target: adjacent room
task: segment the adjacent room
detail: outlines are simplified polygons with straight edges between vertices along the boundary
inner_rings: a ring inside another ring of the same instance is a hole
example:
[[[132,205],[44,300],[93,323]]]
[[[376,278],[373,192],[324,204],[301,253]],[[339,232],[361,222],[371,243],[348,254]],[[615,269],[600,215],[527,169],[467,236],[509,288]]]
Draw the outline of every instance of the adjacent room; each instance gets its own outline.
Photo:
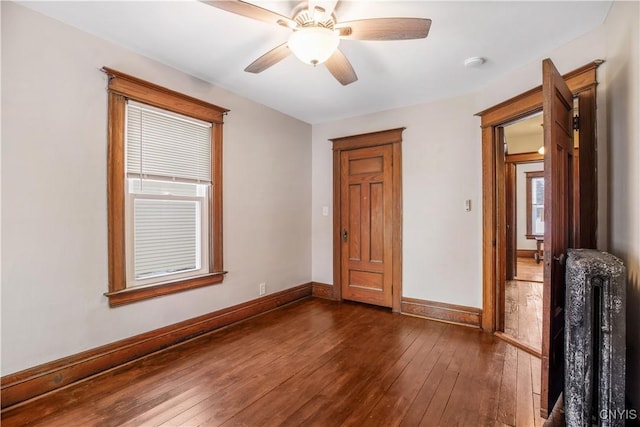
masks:
[[[523,426],[572,425],[580,414],[596,425],[625,425],[640,417],[640,274],[640,9],[638,1],[503,2],[419,1],[5,1],[1,1],[1,193],[1,420],[3,425],[108,426],[194,425]],[[589,276],[582,285],[595,287],[587,297],[576,295],[582,256],[611,263],[611,276]],[[574,329],[577,306],[599,309],[585,329]],[[577,366],[584,351],[590,364]]]

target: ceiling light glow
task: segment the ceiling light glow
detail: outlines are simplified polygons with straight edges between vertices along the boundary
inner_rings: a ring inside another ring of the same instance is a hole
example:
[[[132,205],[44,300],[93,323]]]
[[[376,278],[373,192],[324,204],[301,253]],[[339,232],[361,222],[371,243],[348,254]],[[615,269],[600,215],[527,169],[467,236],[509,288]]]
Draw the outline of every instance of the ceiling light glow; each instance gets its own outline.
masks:
[[[313,65],[321,64],[331,57],[337,48],[340,40],[338,34],[334,31],[328,28],[316,26],[304,27],[292,33],[288,41],[288,46],[297,58],[305,63]]]

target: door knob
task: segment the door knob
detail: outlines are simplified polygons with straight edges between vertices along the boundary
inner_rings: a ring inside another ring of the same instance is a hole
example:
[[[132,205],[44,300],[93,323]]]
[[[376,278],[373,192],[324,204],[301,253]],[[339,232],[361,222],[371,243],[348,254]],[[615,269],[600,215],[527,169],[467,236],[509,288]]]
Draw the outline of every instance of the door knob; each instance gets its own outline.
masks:
[[[564,265],[566,257],[564,253],[562,253],[558,256],[554,256],[553,259],[559,263],[560,265]]]
[[[348,237],[348,231],[345,229],[343,229],[342,236],[344,242],[346,242]]]

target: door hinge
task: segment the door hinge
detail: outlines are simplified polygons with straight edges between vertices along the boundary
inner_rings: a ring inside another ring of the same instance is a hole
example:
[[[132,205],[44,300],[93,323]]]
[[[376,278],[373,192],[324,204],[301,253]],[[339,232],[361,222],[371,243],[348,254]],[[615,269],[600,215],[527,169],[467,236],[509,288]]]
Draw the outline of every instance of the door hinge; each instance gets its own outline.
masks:
[[[576,114],[573,118],[573,129],[575,130],[579,130],[580,128],[580,117],[577,115]]]

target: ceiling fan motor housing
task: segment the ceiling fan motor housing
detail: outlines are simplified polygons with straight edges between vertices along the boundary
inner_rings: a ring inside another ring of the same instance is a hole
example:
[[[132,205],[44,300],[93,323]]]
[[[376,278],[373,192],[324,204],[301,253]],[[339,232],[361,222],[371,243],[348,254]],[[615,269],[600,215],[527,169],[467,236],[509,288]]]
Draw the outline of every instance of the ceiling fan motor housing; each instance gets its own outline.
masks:
[[[333,30],[336,22],[335,16],[332,12],[330,16],[326,16],[326,12],[324,8],[317,7],[312,10],[308,8],[307,2],[302,2],[293,10],[292,19],[297,23],[299,28],[314,26],[324,27]]]

